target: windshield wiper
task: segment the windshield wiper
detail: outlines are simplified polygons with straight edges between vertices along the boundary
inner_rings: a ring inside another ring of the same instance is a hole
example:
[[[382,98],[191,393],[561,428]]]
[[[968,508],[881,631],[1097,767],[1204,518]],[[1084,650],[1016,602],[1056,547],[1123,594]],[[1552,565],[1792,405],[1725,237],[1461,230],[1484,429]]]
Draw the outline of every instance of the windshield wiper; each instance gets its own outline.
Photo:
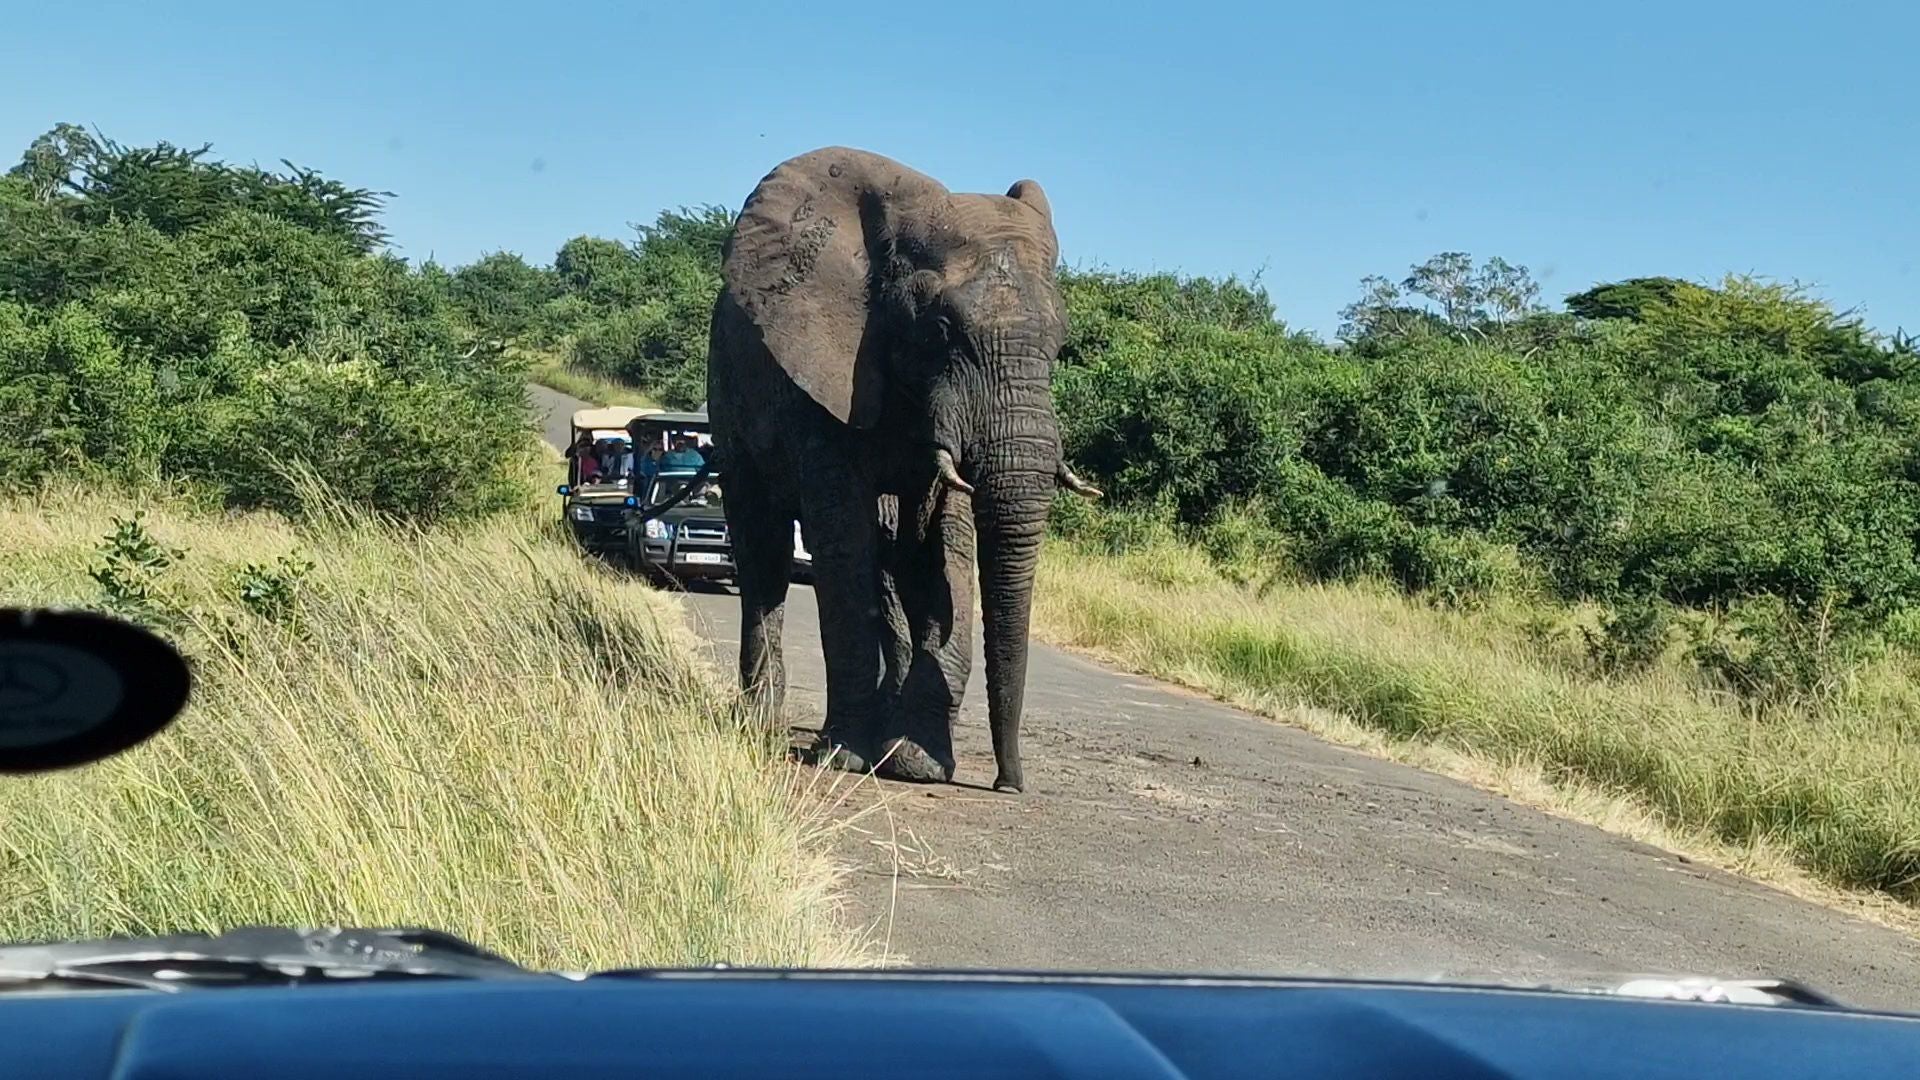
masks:
[[[109,938],[86,941],[0,946],[0,993],[40,990],[119,988],[170,992],[188,989],[278,986],[413,979],[473,979],[565,977],[531,970],[451,934],[416,928],[320,928],[244,927],[222,933]]]

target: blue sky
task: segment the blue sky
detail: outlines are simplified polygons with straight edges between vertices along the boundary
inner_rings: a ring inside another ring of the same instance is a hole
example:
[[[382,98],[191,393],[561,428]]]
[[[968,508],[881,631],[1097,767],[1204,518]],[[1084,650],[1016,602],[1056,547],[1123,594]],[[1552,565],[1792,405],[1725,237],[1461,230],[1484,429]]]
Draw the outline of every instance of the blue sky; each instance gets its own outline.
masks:
[[[563,239],[582,233],[618,236],[666,206],[739,202],[778,160],[837,142],[888,153],[960,190],[1000,191],[1024,176],[1048,190],[1069,263],[1214,275],[1259,273],[1289,324],[1330,334],[1364,274],[1395,275],[1438,250],[1502,256],[1533,268],[1552,300],[1597,281],[1650,273],[1712,279],[1729,270],[1803,281],[1882,328],[1920,331],[1920,87],[1912,64],[1920,10],[1908,2],[1854,4],[1844,12],[1803,3],[1349,3],[1301,13],[1271,3],[1087,4],[530,3],[277,5],[254,3],[35,4],[9,14],[0,53],[0,154],[7,159],[59,120],[88,124],[123,142],[213,143],[218,157],[269,164],[285,157],[352,183],[395,191],[387,222],[403,255],[455,264],[501,248],[544,263]]]

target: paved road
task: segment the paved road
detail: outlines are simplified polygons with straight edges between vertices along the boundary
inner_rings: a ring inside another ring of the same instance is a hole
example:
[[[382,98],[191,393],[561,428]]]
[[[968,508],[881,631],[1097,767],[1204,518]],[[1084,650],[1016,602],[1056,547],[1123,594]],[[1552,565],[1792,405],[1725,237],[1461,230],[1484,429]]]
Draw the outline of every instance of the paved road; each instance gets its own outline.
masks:
[[[589,403],[584,402],[543,386],[535,384],[529,386],[529,397],[540,420],[543,437],[549,445],[562,450],[569,444],[571,436],[570,416],[575,410],[588,407]]]
[[[1920,1009],[1920,945],[1908,938],[1626,839],[1516,805],[1460,783],[1328,744],[1295,729],[1036,644],[1030,667],[1025,746],[1029,794],[1005,797],[981,788],[993,775],[978,657],[957,737],[961,786],[923,787],[868,782],[849,805],[868,805],[877,792],[889,808],[842,835],[854,912],[911,962],[936,965],[1540,979],[1643,972],[1794,975],[1862,1004]],[[796,586],[786,615],[790,697],[796,722],[817,723],[824,682],[812,591]],[[737,645],[738,597],[711,591],[686,595],[688,617],[730,671]]]

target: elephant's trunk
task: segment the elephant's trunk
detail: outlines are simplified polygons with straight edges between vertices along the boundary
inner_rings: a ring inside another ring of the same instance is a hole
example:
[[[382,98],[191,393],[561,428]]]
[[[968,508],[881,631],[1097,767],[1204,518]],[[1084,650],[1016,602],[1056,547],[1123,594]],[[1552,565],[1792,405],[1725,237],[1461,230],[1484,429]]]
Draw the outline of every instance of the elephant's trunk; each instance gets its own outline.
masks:
[[[1017,791],[1024,787],[1019,740],[1028,660],[1031,599],[1043,532],[1058,480],[1059,446],[1044,362],[997,388],[1008,396],[995,404],[969,469],[975,488],[973,499],[979,561],[989,722],[998,770],[995,789]]]
[[[1019,484],[987,482],[981,485],[985,498],[976,498],[976,507],[992,505],[995,500],[1015,500],[1023,509],[1011,514],[976,510],[989,723],[998,770],[995,789],[1018,791],[1024,787],[1019,742],[1028,661],[1031,599],[1045,516],[1024,511],[1024,507],[1034,501],[1036,488],[1051,494],[1051,471],[1024,474]]]

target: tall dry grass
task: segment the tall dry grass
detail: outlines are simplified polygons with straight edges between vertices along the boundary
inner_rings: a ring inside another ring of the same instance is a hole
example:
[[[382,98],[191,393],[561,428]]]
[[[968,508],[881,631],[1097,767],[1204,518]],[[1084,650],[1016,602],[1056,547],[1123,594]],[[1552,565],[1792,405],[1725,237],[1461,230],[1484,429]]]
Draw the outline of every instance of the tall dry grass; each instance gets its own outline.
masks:
[[[1043,557],[1036,599],[1036,630],[1058,643],[1095,650],[1132,669],[1178,681],[1354,741],[1378,740],[1378,747],[1407,757],[1409,748],[1436,747],[1462,757],[1469,773],[1535,775],[1566,791],[1619,797],[1676,839],[1743,853],[1756,866],[1778,857],[1830,886],[1879,892],[1909,906],[1920,898],[1920,688],[1899,663],[1859,672],[1838,703],[1818,713],[1756,711],[1707,692],[1678,670],[1615,678],[1584,674],[1522,631],[1538,611],[1444,611],[1379,588],[1277,582],[1262,590],[1225,581],[1196,550],[1163,540],[1138,553],[1117,557],[1056,542]]]
[[[702,662],[672,600],[591,567],[550,530],[551,506],[457,530],[415,533],[338,510],[297,528],[269,515],[232,516],[167,503],[152,508],[145,525],[162,542],[188,550],[157,586],[182,614],[175,634],[196,664],[195,700],[174,728],[122,757],[72,772],[0,783],[0,936],[16,940],[270,924],[427,924],[463,935],[530,965],[567,968],[726,962],[791,965],[860,963],[863,954],[836,919],[835,879],[818,842],[827,820],[801,780],[734,720],[733,696]],[[122,498],[73,488],[0,504],[0,602],[97,605],[101,589],[87,577],[99,537],[134,507]],[[262,617],[238,602],[234,570],[297,550],[313,562],[290,617]]]

